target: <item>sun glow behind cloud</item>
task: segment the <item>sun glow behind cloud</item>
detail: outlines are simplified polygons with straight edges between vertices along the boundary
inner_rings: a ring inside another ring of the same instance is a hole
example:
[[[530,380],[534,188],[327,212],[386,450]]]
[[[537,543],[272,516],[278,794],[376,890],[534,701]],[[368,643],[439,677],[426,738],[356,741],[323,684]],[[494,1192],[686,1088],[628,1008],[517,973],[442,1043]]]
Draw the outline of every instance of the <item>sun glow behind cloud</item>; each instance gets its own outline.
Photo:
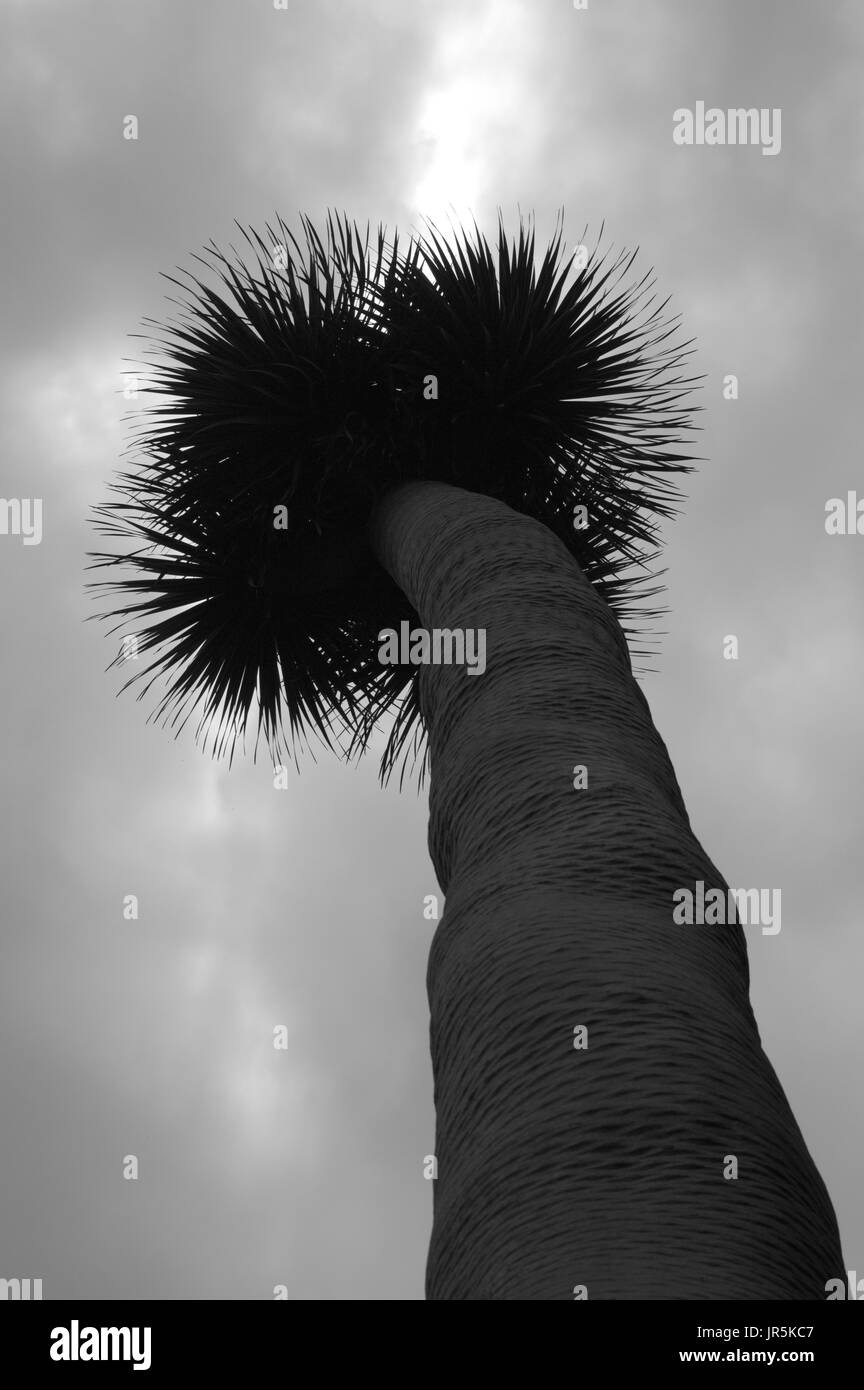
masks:
[[[420,105],[415,138],[422,171],[408,198],[412,211],[446,224],[450,216],[462,219],[478,214],[492,174],[500,171],[501,155],[522,156],[534,128],[530,123],[531,55],[537,32],[526,6],[509,0],[495,0],[450,24],[441,35],[434,78]]]

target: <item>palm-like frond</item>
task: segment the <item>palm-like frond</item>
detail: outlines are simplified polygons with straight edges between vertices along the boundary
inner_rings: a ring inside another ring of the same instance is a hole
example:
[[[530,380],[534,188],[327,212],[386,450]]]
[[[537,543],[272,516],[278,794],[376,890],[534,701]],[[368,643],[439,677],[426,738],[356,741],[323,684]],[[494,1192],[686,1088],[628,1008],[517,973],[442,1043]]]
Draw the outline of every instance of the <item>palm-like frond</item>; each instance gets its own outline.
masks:
[[[267,243],[245,230],[252,263],[210,247],[200,261],[219,278],[216,288],[186,273],[180,320],[157,327],[159,353],[147,391],[159,397],[134,442],[146,461],[113,485],[118,498],[96,509],[98,529],[127,543],[123,553],[94,555],[95,566],[129,567],[133,575],[97,585],[123,602],[105,615],[140,623],[139,649],[154,659],[133,679],[168,680],[153,715],[181,727],[194,710],[216,753],[232,749],[257,708],[257,730],[275,757],[311,733],[352,753],[364,749],[383,716],[395,710],[381,775],[423,748],[415,669],[378,665],[377,632],[418,616],[372,555],[365,532],[375,501],[403,478],[437,479],[488,493],[541,520],[560,536],[632,635],[648,617],[658,520],[675,512],[674,474],[689,471],[689,454],[678,451],[690,427],[692,379],[680,375],[687,352],[646,278],[622,289],[634,257],[592,257],[578,270],[564,253],[560,226],[538,266],[533,231],[522,226],[512,245],[500,224],[496,255],[478,231],[446,241],[433,225],[401,254],[399,246],[330,215],[323,238],[305,218],[302,245],[279,220]],[[421,397],[429,373],[439,380],[434,410]],[[590,525],[574,529],[574,508],[585,505]],[[286,529],[274,528],[274,508],[287,508]]]

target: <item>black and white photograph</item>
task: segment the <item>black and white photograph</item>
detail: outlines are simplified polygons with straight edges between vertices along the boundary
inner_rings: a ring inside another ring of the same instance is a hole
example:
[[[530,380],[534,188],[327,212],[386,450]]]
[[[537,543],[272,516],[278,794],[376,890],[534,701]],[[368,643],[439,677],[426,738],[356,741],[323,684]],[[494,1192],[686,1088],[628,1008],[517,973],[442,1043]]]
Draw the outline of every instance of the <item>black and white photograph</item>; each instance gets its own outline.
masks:
[[[212,1355],[234,1356],[223,1303],[244,1304],[266,1374],[295,1314],[252,1304],[477,1300],[577,1302],[578,1336],[625,1343],[606,1371],[698,1361],[828,1362],[845,1315],[797,1305],[864,1300],[862,828],[864,824],[864,470],[861,441],[864,8],[843,0],[2,0],[2,461],[3,967],[0,976],[0,1299],[45,1307],[6,1311],[7,1340],[26,1374],[95,1361],[159,1375],[194,1366],[168,1337],[194,1302]]]

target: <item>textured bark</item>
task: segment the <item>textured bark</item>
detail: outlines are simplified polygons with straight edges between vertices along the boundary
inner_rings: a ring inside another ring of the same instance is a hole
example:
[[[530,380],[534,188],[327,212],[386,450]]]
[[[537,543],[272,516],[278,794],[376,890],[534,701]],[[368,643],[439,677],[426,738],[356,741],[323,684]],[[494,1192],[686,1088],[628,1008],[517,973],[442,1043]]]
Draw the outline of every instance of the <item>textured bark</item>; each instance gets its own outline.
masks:
[[[749,1001],[746,943],[740,925],[674,925],[672,893],[679,888],[728,886],[694,837],[669,758],[633,672],[618,620],[550,530],[494,500],[438,483],[400,486],[380,504],[372,524],[372,545],[427,627],[487,629],[487,670],[477,677],[456,666],[422,667],[421,702],[430,737],[430,854],[447,904],[431,946],[427,978],[435,1084],[437,1177],[426,1298],[571,1300],[581,1284],[590,1299],[825,1299],[825,1281],[845,1274],[834,1211],[760,1040]],[[588,790],[573,789],[574,765],[588,766]],[[572,1046],[577,1024],[588,1027],[587,1051]],[[722,1176],[728,1154],[738,1160],[738,1180]]]

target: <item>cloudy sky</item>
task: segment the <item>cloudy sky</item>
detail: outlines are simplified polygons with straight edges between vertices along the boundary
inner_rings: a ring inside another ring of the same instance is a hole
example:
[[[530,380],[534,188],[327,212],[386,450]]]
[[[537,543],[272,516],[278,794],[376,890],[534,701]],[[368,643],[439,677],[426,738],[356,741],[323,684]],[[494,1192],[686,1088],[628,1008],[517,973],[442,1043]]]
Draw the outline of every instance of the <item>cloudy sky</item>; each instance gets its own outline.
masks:
[[[543,239],[562,206],[570,245],[605,222],[607,245],[638,247],[696,343],[705,378],[701,471],[688,480],[686,513],[668,528],[668,633],[644,689],[671,754],[696,832],[730,883],[782,887],[782,933],[750,936],[754,1004],[765,1044],[837,1208],[848,1267],[864,1267],[861,864],[864,753],[857,696],[864,684],[864,537],[825,535],[825,501],[864,486],[858,426],[862,172],[858,109],[864,24],[855,0],[591,0],[585,11],[564,0],[293,0],[281,11],[269,0],[6,0],[2,17],[2,496],[44,499],[41,544],[0,535],[4,939],[0,1019],[0,1277],[42,1277],[45,1298],[270,1298],[277,1283],[294,1299],[421,1299],[432,1205],[422,1166],[434,1138],[424,973],[431,932],[422,899],[437,888],[426,850],[425,797],[378,786],[376,758],[349,769],[324,752],[277,792],[267,762],[219,765],[154,725],[107,665],[116,651],[84,590],[89,506],[102,501],[127,439],[121,389],[142,317],[164,315],[167,273],[210,241],[237,241],[235,226],[335,209],[407,231],[423,216],[474,213],[483,228],[533,210]],[[782,149],[674,144],[673,111],[696,105],[782,109]],[[723,400],[723,374],[739,376],[739,400]],[[722,639],[737,634],[741,659],[723,661]],[[124,1156],[138,1156],[138,1181],[123,1179]],[[139,920],[123,920],[127,894],[139,897]],[[273,1050],[275,1025],[287,1027],[288,1049]],[[128,114],[139,120],[137,141],[122,138]]]

